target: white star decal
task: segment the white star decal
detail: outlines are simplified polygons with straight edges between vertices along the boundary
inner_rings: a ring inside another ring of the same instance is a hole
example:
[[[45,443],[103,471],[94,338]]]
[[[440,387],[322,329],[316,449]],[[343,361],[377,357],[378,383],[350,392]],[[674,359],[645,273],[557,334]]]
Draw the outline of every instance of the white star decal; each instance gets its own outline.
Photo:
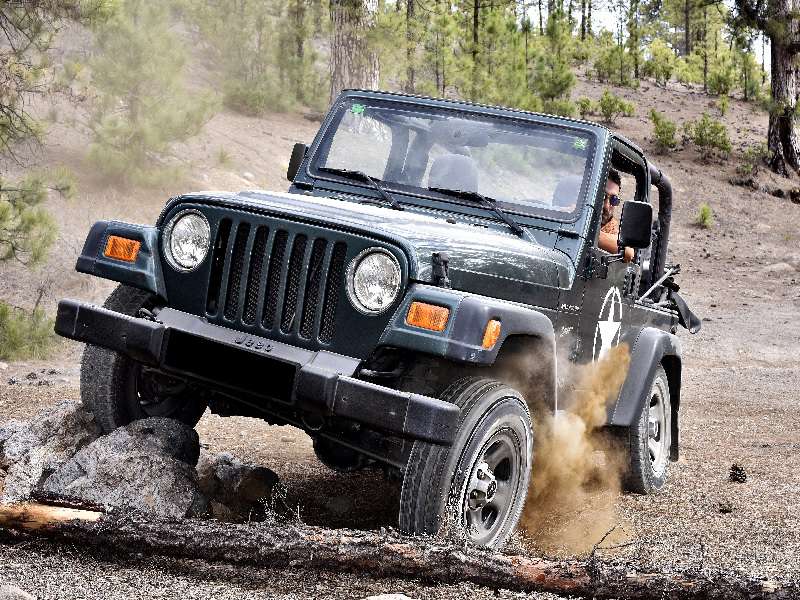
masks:
[[[611,287],[606,294],[601,308],[596,327],[593,349],[593,360],[597,360],[602,359],[609,350],[618,342],[620,333],[622,314],[622,300],[620,290],[616,287]]]

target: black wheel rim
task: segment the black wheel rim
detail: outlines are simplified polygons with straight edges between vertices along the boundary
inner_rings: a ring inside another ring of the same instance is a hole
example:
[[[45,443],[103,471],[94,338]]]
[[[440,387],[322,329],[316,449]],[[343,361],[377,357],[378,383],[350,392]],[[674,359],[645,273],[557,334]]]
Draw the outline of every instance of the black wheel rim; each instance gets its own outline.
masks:
[[[518,437],[512,429],[505,428],[496,431],[481,445],[480,449],[474,456],[464,490],[463,499],[462,524],[471,541],[479,545],[490,545],[501,532],[518,503],[519,487],[523,476],[522,451]]]
[[[185,390],[185,384],[176,381],[174,385],[167,385],[163,382],[156,382],[151,371],[145,368],[139,363],[131,362],[128,371],[126,394],[129,406],[132,410],[134,418],[157,417],[177,418],[186,404],[186,400],[182,394]]]

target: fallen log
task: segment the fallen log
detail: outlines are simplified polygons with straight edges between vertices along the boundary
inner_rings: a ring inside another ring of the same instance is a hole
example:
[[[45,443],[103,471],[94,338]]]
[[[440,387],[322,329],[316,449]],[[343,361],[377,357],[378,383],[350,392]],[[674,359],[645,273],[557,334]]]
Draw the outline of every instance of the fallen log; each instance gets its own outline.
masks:
[[[626,567],[601,561],[553,560],[524,556],[511,556],[467,546],[455,546],[435,539],[402,537],[392,532],[372,532],[349,530],[333,530],[292,523],[236,525],[209,520],[141,521],[129,516],[108,515],[86,510],[28,504],[0,507],[0,527],[30,531],[60,541],[100,550],[106,556],[140,553],[275,568],[287,567],[368,573],[376,577],[405,577],[440,583],[470,582],[491,587],[527,592],[548,592],[588,598],[617,598],[626,600],[713,599],[781,600],[800,597],[800,587],[796,582],[783,584],[748,579],[729,573],[639,573]]]

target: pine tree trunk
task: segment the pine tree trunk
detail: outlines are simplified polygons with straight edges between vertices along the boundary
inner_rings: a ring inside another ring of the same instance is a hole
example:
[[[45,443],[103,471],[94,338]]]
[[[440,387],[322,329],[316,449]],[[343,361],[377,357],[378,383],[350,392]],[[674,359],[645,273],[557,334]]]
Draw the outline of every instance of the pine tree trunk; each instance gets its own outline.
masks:
[[[586,0],[581,0],[581,16],[580,33],[580,37],[581,41],[585,41],[586,37],[586,11],[587,5]]]
[[[591,37],[593,35],[592,30],[592,0],[588,0],[587,15],[587,35]]]
[[[413,31],[414,23],[415,0],[406,0],[406,41],[407,45],[406,52],[407,69],[406,90],[409,93],[415,93],[415,72],[414,55],[415,51]]]
[[[684,0],[684,56],[688,57],[691,52],[690,25],[691,9],[691,0]]]
[[[797,138],[794,117],[797,100],[797,83],[794,62],[796,55],[790,48],[789,40],[771,36],[771,92],[774,105],[769,117],[768,134],[768,149],[770,153],[770,168],[777,173],[788,176],[792,171],[800,171],[800,151]],[[780,4],[789,4],[785,0]]]
[[[542,0],[538,0],[538,6],[539,26],[540,36],[544,35],[543,22],[543,7]]]
[[[704,7],[703,16],[703,85],[704,93],[708,93],[708,47],[707,43],[708,23],[707,7]]]
[[[306,31],[305,30],[305,22],[306,0],[295,0],[290,10],[294,27],[295,47],[295,60],[293,77],[296,97],[301,101],[305,99],[304,80],[305,44]]]
[[[478,92],[478,64],[479,42],[479,34],[480,0],[473,0],[472,28],[472,47],[471,51],[472,59],[472,63],[471,100],[477,100]]]
[[[331,77],[330,100],[333,101],[343,89],[353,88],[364,89],[378,89],[380,70],[378,55],[370,46],[367,34],[374,24],[374,13],[370,0],[330,0],[331,23],[332,22],[330,67]]]

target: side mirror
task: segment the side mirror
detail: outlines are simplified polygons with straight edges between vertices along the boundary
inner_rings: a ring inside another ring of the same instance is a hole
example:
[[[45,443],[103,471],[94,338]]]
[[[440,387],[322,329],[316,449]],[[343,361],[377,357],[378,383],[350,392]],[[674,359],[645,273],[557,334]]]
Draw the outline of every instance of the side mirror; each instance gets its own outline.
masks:
[[[653,213],[652,205],[646,202],[633,201],[629,201],[623,204],[618,243],[620,248],[630,247],[636,249],[649,248],[651,241],[651,232]]]
[[[304,143],[296,143],[293,148],[287,171],[287,178],[289,181],[293,181],[306,155],[308,148]]]

